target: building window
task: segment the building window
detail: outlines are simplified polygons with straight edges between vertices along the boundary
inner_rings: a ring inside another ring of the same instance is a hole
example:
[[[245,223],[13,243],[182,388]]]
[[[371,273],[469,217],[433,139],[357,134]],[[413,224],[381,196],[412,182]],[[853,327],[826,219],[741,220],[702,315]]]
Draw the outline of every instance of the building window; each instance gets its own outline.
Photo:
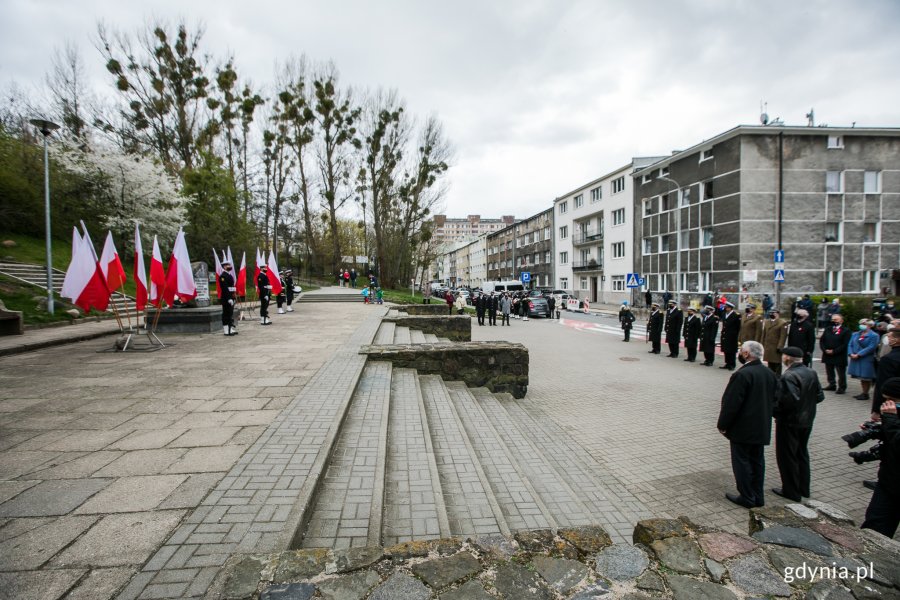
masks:
[[[621,225],[625,223],[625,208],[621,208],[613,211],[612,210],[613,226]]]
[[[576,209],[582,207],[583,203],[583,196],[584,195],[580,194],[574,197],[574,208]]]
[[[670,236],[666,235],[660,235],[659,240],[660,252],[666,252],[670,251]]]
[[[642,184],[646,184],[650,182],[651,180],[651,176],[649,173],[642,175]]]
[[[869,194],[877,194],[881,193],[881,171],[864,171],[864,193]]]
[[[614,179],[611,184],[612,192],[610,193],[615,194],[621,192],[625,190],[625,177],[621,175],[621,177]]]
[[[700,202],[712,200],[714,197],[714,187],[713,180],[707,180],[701,184],[700,189],[701,194],[700,198]]]
[[[567,201],[564,201],[559,204],[559,213],[562,214],[566,213],[568,208],[567,203]]]
[[[564,251],[560,252],[560,264],[568,264],[568,253],[567,251]]]
[[[838,222],[839,223],[825,223],[825,243],[837,243],[841,242],[842,224]]]
[[[664,167],[659,168],[659,177],[668,177],[670,172],[668,166]]]
[[[700,151],[700,156],[699,161],[702,162],[713,158],[714,156],[712,148]]]
[[[590,190],[591,203],[599,201],[602,197],[602,187],[597,187]]]
[[[841,271],[825,271],[825,292],[841,292]]]
[[[680,240],[679,245],[679,249],[685,249],[690,247],[689,239],[690,235],[689,231],[681,231],[679,234]]]
[[[678,284],[678,289],[681,291],[688,291],[688,273],[681,273]]]
[[[615,258],[625,258],[625,242],[617,242],[612,244],[612,256],[615,260]]]
[[[551,237],[551,228],[552,227],[548,226],[544,228],[544,240],[549,240]]]
[[[690,187],[681,190],[681,207],[690,206]]]
[[[879,271],[863,271],[863,287],[862,291],[867,292],[878,292],[878,279]]]
[[[544,255],[544,262],[549,264],[551,261],[551,253],[550,251],[546,251]]]
[[[700,237],[700,246],[704,248],[711,247],[713,243],[713,230],[711,227],[701,228]]]
[[[563,290],[568,290],[568,278],[566,277],[561,277],[559,280],[559,288]]]
[[[843,141],[843,137],[838,135],[829,135],[827,141],[827,148],[832,149],[842,149],[844,146]]]
[[[675,207],[676,209],[677,195],[674,191],[661,196],[660,199],[662,207],[661,210],[666,211],[673,210]]]
[[[864,223],[863,243],[878,243],[880,239],[880,223]]]
[[[625,276],[612,276],[611,280],[612,282],[612,291],[625,291]]]
[[[643,201],[643,212],[644,216],[649,216],[653,214],[653,198],[645,198]]]
[[[580,289],[583,290],[588,290],[588,281],[587,277],[580,277]]]
[[[700,281],[701,291],[711,291],[710,284],[710,279],[711,281],[710,273],[706,272],[700,274]]]
[[[843,171],[826,171],[826,193],[838,194],[843,192]]]
[[[568,238],[568,226],[561,226],[559,229],[559,235],[560,239],[564,239]]]
[[[642,253],[646,255],[653,253],[652,246],[652,238],[643,238],[643,248]]]

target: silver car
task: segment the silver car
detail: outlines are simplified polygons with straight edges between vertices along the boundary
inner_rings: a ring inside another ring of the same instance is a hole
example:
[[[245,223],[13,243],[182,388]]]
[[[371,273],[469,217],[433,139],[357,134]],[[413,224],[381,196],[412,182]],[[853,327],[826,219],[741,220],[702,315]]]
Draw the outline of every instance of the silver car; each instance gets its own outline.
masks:
[[[528,303],[528,317],[540,316],[550,318],[551,314],[550,315],[549,305],[546,298],[542,297],[529,297],[524,300]]]

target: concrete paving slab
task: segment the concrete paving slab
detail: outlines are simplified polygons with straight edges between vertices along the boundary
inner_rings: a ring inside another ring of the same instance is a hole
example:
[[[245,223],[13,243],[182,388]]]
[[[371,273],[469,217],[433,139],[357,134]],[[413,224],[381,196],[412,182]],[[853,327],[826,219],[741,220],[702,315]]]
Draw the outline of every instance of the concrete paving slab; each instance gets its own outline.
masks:
[[[112,444],[126,435],[127,431],[98,431],[83,430],[77,431],[62,439],[45,445],[45,450],[68,452],[74,452],[83,451],[87,452],[101,450]]]
[[[152,475],[150,476],[122,477],[117,479],[107,487],[79,507],[75,512],[79,514],[106,514],[124,512],[135,512],[151,510],[155,508],[179,486],[188,478],[184,475]]]
[[[94,474],[99,477],[118,477],[142,475],[149,475],[162,473],[185,453],[185,449],[173,448],[170,449],[138,450],[127,452]]]
[[[224,422],[223,426],[244,426],[267,425],[271,423],[280,412],[279,410],[244,410],[233,414],[229,419]]]
[[[62,597],[85,573],[85,569],[57,569],[53,570],[0,573],[0,600],[19,600],[28,599],[55,600]]]
[[[149,430],[137,430],[120,439],[111,445],[109,449],[122,450],[157,449],[164,447],[187,431],[186,429],[176,428],[165,428],[167,429]]]
[[[0,505],[0,516],[5,517],[50,516],[67,514],[79,506],[91,496],[108,486],[112,480],[100,478],[57,480],[45,481],[25,491],[14,498]]]
[[[224,470],[223,472],[199,473],[195,473],[186,478],[157,508],[161,509],[184,508],[192,508],[199,505],[203,499],[209,492],[221,479],[225,474]]]
[[[7,451],[0,454],[0,479],[7,480],[14,479],[37,469],[43,465],[50,462],[61,453],[58,452],[40,451]]]
[[[0,571],[9,571],[32,570],[37,569],[58,552],[67,546],[97,521],[97,517],[89,516],[68,516],[55,519],[18,536],[0,542]]]
[[[186,451],[185,455],[166,469],[165,473],[194,473],[227,471],[246,450],[246,446],[232,445],[234,446],[223,446],[192,448]]]
[[[106,568],[94,569],[66,596],[66,600],[109,600],[115,597],[117,592],[130,580],[136,569],[125,567],[118,568]]]
[[[221,446],[225,444],[239,431],[239,427],[233,427],[220,426],[216,427],[206,427],[190,429],[170,443],[169,447],[176,448],[210,446]]]
[[[28,476],[44,480],[59,479],[69,479],[90,477],[99,470],[124,454],[124,452],[103,450],[84,454],[74,453],[66,453],[66,455],[73,455],[73,459],[54,466],[35,471]]]
[[[36,479],[31,481],[0,481],[0,503],[4,502],[39,483]]]

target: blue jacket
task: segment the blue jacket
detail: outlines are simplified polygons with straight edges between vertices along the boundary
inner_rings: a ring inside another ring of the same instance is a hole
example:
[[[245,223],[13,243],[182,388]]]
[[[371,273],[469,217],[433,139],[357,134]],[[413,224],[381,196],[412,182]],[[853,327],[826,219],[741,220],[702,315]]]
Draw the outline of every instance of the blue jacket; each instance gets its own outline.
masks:
[[[868,330],[864,332],[858,331],[853,334],[848,345],[848,357],[856,353],[860,357],[856,359],[850,358],[849,363],[848,374],[852,377],[871,380],[876,378],[875,361],[875,356],[880,340],[880,336],[874,331]]]

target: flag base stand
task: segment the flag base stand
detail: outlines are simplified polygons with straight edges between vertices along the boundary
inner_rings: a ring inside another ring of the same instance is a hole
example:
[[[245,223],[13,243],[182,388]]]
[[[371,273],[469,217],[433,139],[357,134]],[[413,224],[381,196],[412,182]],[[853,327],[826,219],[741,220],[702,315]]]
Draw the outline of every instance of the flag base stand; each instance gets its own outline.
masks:
[[[109,351],[125,352],[129,351],[136,352],[153,352],[163,349],[173,344],[165,345],[153,331],[143,328],[123,330],[123,335],[117,339],[113,348]],[[146,336],[146,343],[138,343],[138,340],[142,340],[141,336]]]

